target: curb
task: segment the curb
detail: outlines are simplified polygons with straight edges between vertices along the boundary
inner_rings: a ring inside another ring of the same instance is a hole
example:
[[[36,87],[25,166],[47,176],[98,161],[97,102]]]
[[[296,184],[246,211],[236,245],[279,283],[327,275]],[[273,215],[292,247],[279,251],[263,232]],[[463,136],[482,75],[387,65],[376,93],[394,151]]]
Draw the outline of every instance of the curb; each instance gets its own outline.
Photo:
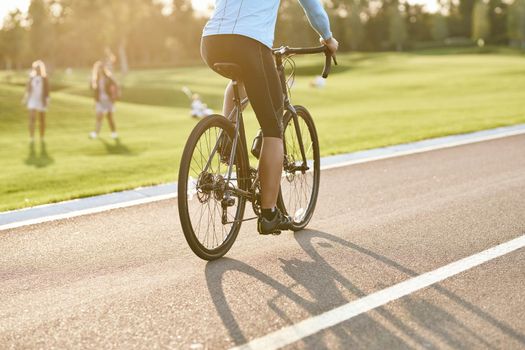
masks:
[[[177,194],[177,183],[169,183],[155,186],[136,188],[136,189],[79,199],[16,210],[0,213],[0,231],[31,225],[96,213],[169,199],[176,198]],[[324,170],[348,166],[355,164],[425,152],[479,142],[517,135],[525,134],[525,123],[513,126],[503,127],[464,134],[441,137],[410,143],[391,146],[339,155],[325,157],[321,158],[321,169]]]

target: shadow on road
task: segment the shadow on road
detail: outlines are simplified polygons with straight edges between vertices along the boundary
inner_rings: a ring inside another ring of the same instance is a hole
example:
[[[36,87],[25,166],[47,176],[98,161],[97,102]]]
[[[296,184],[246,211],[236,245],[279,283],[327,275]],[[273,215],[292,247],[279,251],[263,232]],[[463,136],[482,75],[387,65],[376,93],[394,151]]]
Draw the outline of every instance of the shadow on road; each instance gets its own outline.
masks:
[[[37,168],[43,168],[48,166],[54,163],[53,158],[49,155],[45,141],[40,143],[40,151],[37,155],[35,144],[33,141],[29,145],[29,151],[28,156],[25,161],[25,165],[33,166]]]
[[[313,316],[347,303],[348,299],[344,297],[341,290],[351,293],[357,299],[366,296],[364,292],[329,264],[322,255],[318,247],[329,253],[335,245],[340,245],[350,253],[361,253],[407,275],[407,279],[420,274],[380,254],[325,232],[307,230],[295,233],[295,239],[311,259],[305,261],[297,259],[280,259],[283,271],[295,282],[287,285],[240,261],[227,258],[208,263],[205,270],[208,288],[216,309],[235,344],[239,345],[248,341],[229,306],[223,283],[224,275],[231,271],[236,271],[254,278],[275,290],[279,295],[267,299],[266,303],[274,313],[288,324],[294,323],[287,310],[280,307],[277,299],[285,298]],[[498,346],[488,342],[486,336],[470,328],[454,315],[436,304],[415,296],[408,296],[400,300],[401,307],[405,309],[408,316],[401,319],[383,307],[374,309],[373,313],[366,313],[331,328],[325,334],[337,339],[336,348],[364,348],[369,349],[416,348],[439,349],[445,344],[454,348],[494,348]],[[525,335],[497,319],[479,307],[463,299],[440,285],[434,285],[432,289],[452,302],[451,309],[471,313],[521,344],[525,345]],[[323,349],[334,348],[334,343],[327,344],[318,335],[303,339],[303,345],[307,348]],[[308,299],[293,291],[297,285],[308,292]],[[425,329],[426,337],[420,334],[416,329]],[[314,239],[323,241],[314,243]]]

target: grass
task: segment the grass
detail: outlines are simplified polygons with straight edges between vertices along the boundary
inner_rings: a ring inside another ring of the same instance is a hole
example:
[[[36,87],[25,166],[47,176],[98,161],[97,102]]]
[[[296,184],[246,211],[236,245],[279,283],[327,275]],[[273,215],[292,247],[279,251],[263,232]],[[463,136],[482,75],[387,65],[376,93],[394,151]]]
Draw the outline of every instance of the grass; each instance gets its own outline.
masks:
[[[122,101],[118,103],[116,116],[121,142],[116,144],[110,137],[105,123],[101,140],[89,140],[87,136],[94,123],[94,107],[88,87],[89,75],[88,70],[78,70],[69,75],[56,71],[52,77],[53,94],[49,113],[45,149],[37,142],[33,151],[28,143],[26,111],[20,103],[25,77],[22,73],[0,72],[0,211],[7,210],[155,184],[175,181],[183,145],[196,122],[189,117],[188,101],[179,89],[185,85],[200,93],[212,108],[219,110],[226,81],[202,65],[191,68],[134,71],[126,78]],[[482,54],[468,51],[454,53],[438,50],[407,54],[389,53],[340,55],[339,64],[323,90],[312,90],[307,84],[321,69],[322,57],[297,57],[298,73],[292,96],[294,103],[306,105],[316,120],[323,156],[520,123],[525,123],[525,104],[522,99],[525,88],[525,57],[510,51],[491,50]],[[249,111],[246,118],[249,138],[254,137],[257,127],[253,113]]]

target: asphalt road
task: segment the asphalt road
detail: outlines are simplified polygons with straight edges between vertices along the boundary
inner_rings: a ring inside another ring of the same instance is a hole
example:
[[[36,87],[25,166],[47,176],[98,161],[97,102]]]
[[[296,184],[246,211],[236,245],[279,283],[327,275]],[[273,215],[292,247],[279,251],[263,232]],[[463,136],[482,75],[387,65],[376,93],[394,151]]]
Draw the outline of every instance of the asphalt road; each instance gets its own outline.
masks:
[[[227,258],[207,263],[195,257],[187,245],[181,232],[175,199],[0,232],[0,348],[17,348],[145,348],[223,349],[241,344],[334,308],[525,234],[525,135],[323,171],[317,211],[307,230],[274,237],[258,237],[254,222],[246,223]],[[290,345],[289,349],[399,349],[412,348],[447,349],[525,349],[525,249],[520,249]]]

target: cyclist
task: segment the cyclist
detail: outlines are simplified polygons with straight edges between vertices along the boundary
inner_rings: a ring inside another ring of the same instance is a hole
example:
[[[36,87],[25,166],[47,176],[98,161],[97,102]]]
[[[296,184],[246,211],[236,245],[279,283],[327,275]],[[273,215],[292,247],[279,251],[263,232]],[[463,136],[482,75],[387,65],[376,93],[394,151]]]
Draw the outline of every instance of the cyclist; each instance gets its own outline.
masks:
[[[45,120],[46,112],[49,100],[49,81],[46,72],[46,68],[43,61],[38,60],[32,63],[32,69],[24,97],[29,113],[29,123],[30,141],[32,145],[34,142],[35,122],[38,114],[39,119],[40,135],[40,139],[42,143],[44,142],[45,128],[46,123]]]
[[[259,161],[259,174],[261,189],[261,202],[262,214],[258,221],[257,227],[260,234],[270,234],[289,229],[291,225],[291,218],[282,214],[276,207],[284,158],[282,121],[283,111],[283,92],[271,50],[273,44],[275,28],[280,0],[216,0],[214,12],[204,28],[200,54],[211,69],[215,63],[234,63],[240,67],[241,82],[238,83],[242,99],[247,95],[263,132],[263,144]],[[320,40],[334,55],[338,48],[338,42],[332,35],[327,14],[319,0],[298,0],[304,10],[311,25],[320,36]],[[227,117],[234,108],[232,83],[225,90],[223,113]]]
[[[115,109],[114,104],[118,97],[118,86],[111,72],[106,65],[100,61],[96,61],[93,67],[92,74],[91,88],[94,93],[94,97],[96,104],[96,117],[95,130],[90,133],[89,137],[93,139],[98,138],[102,124],[104,114],[106,114],[111,131],[111,137],[114,139],[118,139],[118,135],[116,129],[114,114]]]

